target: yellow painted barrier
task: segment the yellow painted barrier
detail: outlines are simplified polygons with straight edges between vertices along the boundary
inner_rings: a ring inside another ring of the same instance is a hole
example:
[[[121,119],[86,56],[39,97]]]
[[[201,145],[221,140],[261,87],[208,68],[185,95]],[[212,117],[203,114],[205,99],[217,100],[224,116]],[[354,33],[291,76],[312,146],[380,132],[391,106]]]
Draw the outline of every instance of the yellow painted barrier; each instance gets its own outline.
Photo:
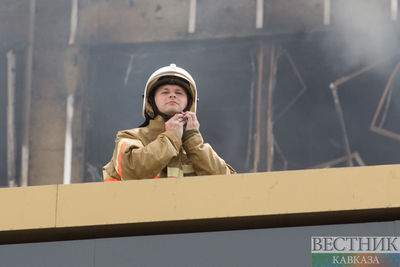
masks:
[[[51,228],[56,226],[55,220],[56,216],[57,190],[57,185],[51,185],[49,186],[36,186],[20,188],[4,188],[0,189],[0,232],[6,231],[30,229]]]
[[[256,227],[311,225],[322,223],[355,222],[400,219],[400,165],[383,165],[377,166],[323,169],[243,174],[227,176],[210,176],[174,179],[143,180],[118,182],[26,187],[0,189],[0,243],[24,242],[23,238],[16,238],[23,233],[30,232],[29,241],[77,239],[82,238],[130,235],[212,230],[243,229]]]

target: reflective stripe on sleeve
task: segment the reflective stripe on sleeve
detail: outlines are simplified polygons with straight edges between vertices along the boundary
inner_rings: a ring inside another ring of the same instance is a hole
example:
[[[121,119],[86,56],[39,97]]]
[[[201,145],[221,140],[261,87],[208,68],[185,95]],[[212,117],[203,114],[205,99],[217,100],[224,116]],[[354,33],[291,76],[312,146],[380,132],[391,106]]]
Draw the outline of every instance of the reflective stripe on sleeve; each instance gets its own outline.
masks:
[[[167,177],[170,178],[178,178],[183,177],[183,172],[180,168],[174,167],[167,167]]]
[[[122,179],[122,168],[121,163],[122,157],[122,153],[124,149],[127,144],[126,142],[120,142],[121,144],[118,149],[118,153],[117,168],[117,172]]]
[[[121,180],[114,178],[108,178],[104,180],[104,182],[108,182],[117,181],[121,181]]]
[[[194,165],[184,164],[186,165],[182,165],[182,169],[184,174],[195,173],[193,166]]]

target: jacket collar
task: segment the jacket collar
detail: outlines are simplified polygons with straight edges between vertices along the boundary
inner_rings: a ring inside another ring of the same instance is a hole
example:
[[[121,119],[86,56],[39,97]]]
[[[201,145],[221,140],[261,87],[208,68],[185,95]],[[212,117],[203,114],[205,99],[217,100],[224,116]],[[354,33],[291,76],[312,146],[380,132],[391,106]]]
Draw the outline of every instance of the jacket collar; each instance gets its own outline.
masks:
[[[154,119],[150,120],[149,123],[148,127],[152,130],[156,130],[165,131],[165,122],[163,118],[159,115]]]
[[[165,131],[165,123],[164,119],[160,116],[158,115],[156,118],[149,121],[149,125],[145,127],[144,128],[146,136],[150,139],[148,140],[153,140],[161,133]]]

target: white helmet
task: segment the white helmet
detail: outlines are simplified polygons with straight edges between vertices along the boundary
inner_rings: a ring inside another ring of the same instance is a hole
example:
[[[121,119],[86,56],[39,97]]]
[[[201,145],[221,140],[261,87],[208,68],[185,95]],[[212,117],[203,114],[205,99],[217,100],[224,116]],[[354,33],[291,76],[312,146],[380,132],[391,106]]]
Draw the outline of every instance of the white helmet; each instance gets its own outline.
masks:
[[[192,98],[192,102],[189,110],[196,113],[197,99],[197,91],[195,82],[190,74],[185,70],[179,67],[174,64],[170,64],[155,71],[149,78],[146,84],[144,92],[143,105],[142,114],[146,119],[146,113],[150,118],[154,118],[154,111],[152,106],[149,101],[149,97],[153,92],[157,88],[163,84],[174,83],[183,87]],[[165,79],[169,77],[171,79]]]

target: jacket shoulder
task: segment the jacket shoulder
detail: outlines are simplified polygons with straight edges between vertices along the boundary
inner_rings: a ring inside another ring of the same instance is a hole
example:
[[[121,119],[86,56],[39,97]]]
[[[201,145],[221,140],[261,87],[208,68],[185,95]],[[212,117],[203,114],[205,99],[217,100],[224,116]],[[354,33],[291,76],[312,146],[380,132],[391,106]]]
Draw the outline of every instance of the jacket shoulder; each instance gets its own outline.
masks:
[[[139,128],[134,128],[132,129],[122,130],[118,131],[116,136],[116,140],[119,140],[123,138],[134,139],[140,139],[140,137],[142,134],[142,130]]]
[[[138,128],[132,128],[134,129],[122,130],[118,131],[116,135],[115,141],[116,145],[120,140],[125,139],[138,140],[142,142],[143,142],[143,134],[142,129]]]

